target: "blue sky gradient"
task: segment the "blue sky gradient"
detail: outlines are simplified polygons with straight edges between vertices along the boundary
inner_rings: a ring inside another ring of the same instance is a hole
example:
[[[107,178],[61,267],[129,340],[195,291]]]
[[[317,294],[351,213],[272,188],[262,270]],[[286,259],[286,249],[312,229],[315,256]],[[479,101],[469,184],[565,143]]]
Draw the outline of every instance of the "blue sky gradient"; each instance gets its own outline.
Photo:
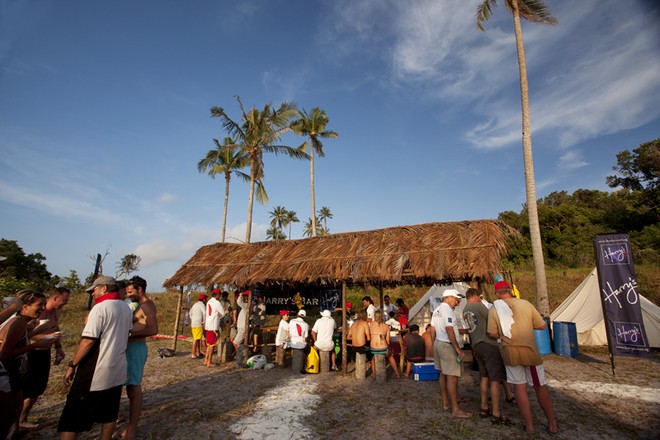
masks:
[[[521,144],[519,79],[512,19],[501,1],[482,33],[476,31],[475,12],[478,1],[285,0],[195,3],[172,1],[61,2],[0,0],[0,236],[17,241],[27,253],[42,252],[51,273],[65,277],[72,268],[83,278],[93,270],[92,256],[109,250],[104,273],[114,275],[118,261],[129,252],[142,256],[141,272],[153,292],[203,245],[219,241],[225,180],[198,173],[195,165],[224,133],[208,109],[221,105],[236,121],[240,116],[236,95],[249,107],[292,100],[301,108],[323,107],[340,138],[324,141],[326,157],[316,161],[316,206],[328,206],[334,215],[328,226],[335,233],[423,223],[493,218],[505,210],[519,211],[525,199]],[[652,1],[582,0],[578,2],[546,1],[558,23],[555,27],[523,23],[530,88],[533,145],[538,198],[558,190],[609,189],[605,183],[619,151],[634,148],[660,135],[660,5]],[[293,238],[302,238],[302,224],[310,215],[309,163],[278,156],[265,156],[265,181],[271,201],[265,206],[255,204],[252,240],[264,240],[270,213],[277,204],[296,211],[301,222],[292,227]],[[227,236],[244,240],[248,185],[234,178],[230,190]],[[297,147],[304,139],[288,134],[283,143]]]

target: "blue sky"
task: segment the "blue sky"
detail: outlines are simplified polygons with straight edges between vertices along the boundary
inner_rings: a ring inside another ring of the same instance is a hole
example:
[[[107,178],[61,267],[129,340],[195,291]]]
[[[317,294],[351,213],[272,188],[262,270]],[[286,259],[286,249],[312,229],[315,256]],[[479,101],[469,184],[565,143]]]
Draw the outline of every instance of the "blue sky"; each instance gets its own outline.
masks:
[[[326,157],[316,161],[316,206],[328,206],[334,215],[329,224],[331,232],[357,231],[402,225],[490,218],[505,210],[519,211],[525,198],[521,145],[519,77],[511,16],[500,1],[484,32],[477,32],[474,14],[478,1],[293,0],[196,2],[166,1],[0,1],[0,237],[17,241],[27,253],[43,252],[50,272],[65,277],[72,268],[83,278],[93,270],[92,256],[109,251],[103,270],[112,276],[121,257],[132,252],[142,257],[141,271],[154,291],[203,245],[219,241],[225,182],[197,172],[196,164],[225,134],[208,109],[221,105],[236,121],[240,116],[236,95],[249,107],[292,100],[301,108],[323,107],[340,138],[324,141]],[[534,158],[538,198],[555,191],[585,189],[609,190],[604,178],[612,173],[616,153],[660,136],[660,5],[652,1],[582,0],[578,2],[546,1],[559,23],[555,26],[523,24],[530,88]],[[310,216],[309,163],[278,156],[265,156],[265,182],[271,200],[265,206],[255,204],[252,241],[264,240],[270,213],[277,204],[296,211],[301,222],[293,226],[293,238],[302,238],[302,222]],[[235,179],[230,188],[227,236],[245,239],[248,185]],[[283,142],[296,147],[303,139],[289,134]]]

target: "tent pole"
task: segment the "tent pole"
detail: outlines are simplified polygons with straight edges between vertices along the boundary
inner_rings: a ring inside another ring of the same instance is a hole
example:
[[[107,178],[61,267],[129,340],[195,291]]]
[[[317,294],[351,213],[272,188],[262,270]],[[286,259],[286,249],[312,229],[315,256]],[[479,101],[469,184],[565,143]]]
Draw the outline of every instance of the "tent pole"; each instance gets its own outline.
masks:
[[[180,285],[180,288],[177,306],[177,310],[174,329],[174,337],[172,347],[172,351],[176,352],[178,338],[180,318],[183,296],[184,287]]]
[[[341,334],[342,342],[342,370],[344,375],[348,374],[347,373],[348,364],[347,341],[347,336],[348,330],[347,326],[346,305],[346,283],[345,280],[342,284],[342,336]]]

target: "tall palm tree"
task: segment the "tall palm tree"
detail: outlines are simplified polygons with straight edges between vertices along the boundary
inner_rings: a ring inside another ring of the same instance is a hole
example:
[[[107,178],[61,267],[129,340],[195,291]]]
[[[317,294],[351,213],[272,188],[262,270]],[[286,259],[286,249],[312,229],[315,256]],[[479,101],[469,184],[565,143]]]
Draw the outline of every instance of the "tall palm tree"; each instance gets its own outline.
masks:
[[[276,206],[273,211],[269,213],[271,220],[271,224],[270,222],[271,227],[276,227],[280,231],[282,231],[282,228],[287,225],[287,211],[284,207],[280,206]]]
[[[273,108],[271,103],[265,105],[261,111],[253,107],[246,111],[239,97],[236,97],[242,113],[240,123],[234,121],[228,116],[222,107],[211,107],[211,117],[220,117],[222,126],[229,135],[236,139],[235,145],[243,149],[249,157],[250,175],[250,186],[248,204],[248,212],[245,242],[250,243],[251,234],[253,205],[255,190],[255,184],[263,179],[264,173],[263,153],[284,153],[291,157],[299,159],[309,159],[302,146],[296,149],[288,146],[275,144],[281,139],[284,134],[291,130],[291,122],[298,112],[293,102],[283,102],[277,110]]]
[[[286,216],[286,222],[289,228],[289,234],[288,238],[290,239],[292,238],[291,231],[291,227],[292,223],[296,222],[300,222],[295,211],[291,210],[292,211],[287,211]]]
[[[309,237],[313,237],[313,222],[311,218],[307,218],[309,219],[303,224],[303,236]],[[328,231],[321,225],[322,221],[318,216],[315,220],[317,225],[317,235],[327,235]]]
[[[317,236],[316,208],[315,210],[314,155],[315,151],[319,157],[324,157],[323,145],[320,139],[333,138],[338,138],[338,133],[325,129],[330,120],[322,109],[314,107],[309,114],[305,110],[299,111],[299,119],[292,124],[293,131],[297,134],[308,137],[311,145],[310,150],[310,175],[311,197],[312,229],[313,236]],[[303,145],[307,146],[307,140]]]
[[[287,238],[285,234],[279,229],[274,225],[273,225],[266,231],[266,235],[267,239],[274,240],[283,240]]]
[[[531,22],[552,25],[556,24],[556,19],[552,17],[546,5],[540,0],[504,0],[505,5],[513,16],[516,43],[519,67],[522,113],[522,141],[524,161],[527,206],[528,210],[531,240],[537,290],[537,308],[542,316],[548,317],[550,313],[547,289],[547,284],[538,215],[532,152],[530,112],[528,84],[521,23],[521,17]],[[490,17],[493,8],[496,4],[496,0],[485,0],[478,6],[476,16],[478,29],[484,31],[482,23]]]
[[[244,180],[249,182],[249,175],[239,171],[249,165],[249,157],[241,148],[235,145],[236,140],[226,136],[222,145],[217,139],[212,139],[217,148],[208,151],[204,159],[200,160],[197,167],[200,173],[207,172],[210,177],[214,179],[217,174],[224,174],[226,184],[224,202],[221,241],[225,242],[226,223],[231,175],[233,173]]]
[[[322,220],[323,224],[324,234],[329,232],[329,230],[327,227],[327,219],[332,219],[333,215],[328,207],[324,206],[318,212],[318,217]]]
[[[303,223],[303,236],[307,237],[311,237],[314,236],[313,227],[313,220],[309,217],[307,221]]]

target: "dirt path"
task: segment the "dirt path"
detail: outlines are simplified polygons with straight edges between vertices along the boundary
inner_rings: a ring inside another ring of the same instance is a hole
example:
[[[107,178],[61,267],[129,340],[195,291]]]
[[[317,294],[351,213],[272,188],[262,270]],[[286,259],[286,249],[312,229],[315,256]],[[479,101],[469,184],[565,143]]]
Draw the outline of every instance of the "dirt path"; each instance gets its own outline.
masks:
[[[150,353],[145,375],[145,405],[140,424],[141,439],[248,439],[285,438],[354,439],[377,438],[381,439],[526,438],[551,438],[544,432],[545,422],[541,410],[530,392],[538,435],[528,436],[522,432],[517,408],[504,403],[504,413],[516,422],[512,427],[492,427],[488,419],[455,420],[441,410],[438,383],[389,378],[386,384],[378,384],[369,376],[365,382],[357,382],[350,376],[334,373],[323,375],[299,375],[287,370],[237,370],[232,363],[223,367],[207,368],[198,360],[190,359],[187,345],[183,342],[177,357],[160,359],[155,354],[156,348],[170,344],[165,341],[149,341]],[[660,424],[660,354],[655,352],[652,359],[616,358],[617,375],[613,378],[607,354],[580,355],[577,359],[548,355],[544,359],[561,431],[552,439],[590,439],[657,438]],[[42,429],[25,433],[21,439],[52,439],[64,400],[64,390],[60,383],[63,370],[55,366],[49,389],[34,409],[32,420],[41,424]],[[467,410],[479,412],[478,374],[465,368],[459,391]],[[123,396],[117,432],[121,432],[128,414],[128,400]],[[78,438],[85,439],[96,438],[99,432],[95,430]]]

